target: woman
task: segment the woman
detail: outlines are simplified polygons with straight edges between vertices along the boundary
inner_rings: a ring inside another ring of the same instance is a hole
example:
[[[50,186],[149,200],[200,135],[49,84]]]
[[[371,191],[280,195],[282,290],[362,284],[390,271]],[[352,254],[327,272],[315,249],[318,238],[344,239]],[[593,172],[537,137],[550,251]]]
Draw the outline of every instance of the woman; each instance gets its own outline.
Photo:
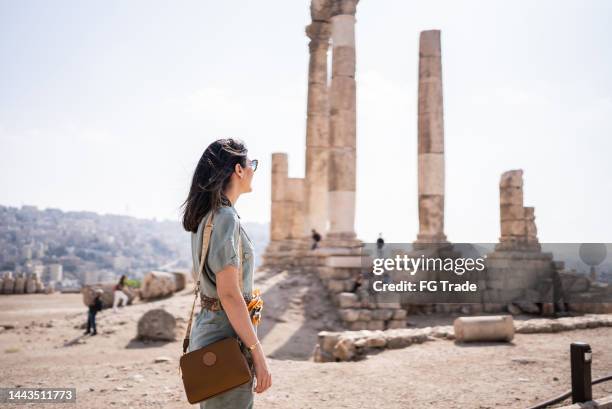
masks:
[[[251,182],[258,161],[247,158],[247,149],[242,142],[230,138],[217,140],[209,145],[201,157],[194,172],[188,197],[183,204],[183,227],[191,233],[194,270],[194,280],[199,270],[202,246],[202,235],[207,218],[213,213],[213,227],[205,262],[202,270],[200,294],[203,307],[193,323],[190,335],[189,351],[195,350],[227,337],[239,338],[244,352],[257,380],[255,392],[262,393],[271,386],[271,374],[254,325],[245,300],[245,294],[252,294],[254,275],[253,244],[240,224],[240,218],[234,206],[241,194],[252,191]],[[200,408],[214,409],[219,408],[240,409],[253,407],[253,378],[250,382],[208,399],[200,403]],[[241,289],[238,267],[241,263],[243,285]],[[242,244],[242,264],[239,260],[240,256],[239,237]],[[211,307],[211,300],[218,301],[216,308]]]
[[[126,306],[129,300],[128,296],[125,293],[125,289],[126,285],[125,284],[126,276],[122,275],[118,283],[114,286],[113,297],[113,311],[117,313],[117,306],[120,302],[122,306]]]

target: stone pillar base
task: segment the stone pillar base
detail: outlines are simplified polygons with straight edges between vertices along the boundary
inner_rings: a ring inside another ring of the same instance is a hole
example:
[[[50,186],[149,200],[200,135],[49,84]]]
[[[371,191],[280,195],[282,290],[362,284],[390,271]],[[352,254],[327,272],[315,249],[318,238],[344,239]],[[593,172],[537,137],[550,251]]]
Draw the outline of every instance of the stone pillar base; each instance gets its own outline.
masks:
[[[365,274],[370,271],[370,267],[364,258],[364,243],[356,237],[355,233],[330,233],[319,244],[319,248],[313,252],[324,262],[318,266],[318,274],[337,308],[346,329],[351,330],[382,330],[406,327],[406,311],[402,309],[400,303],[387,300],[379,302],[378,298],[368,293]]]
[[[536,240],[512,239],[505,239],[501,238],[499,243],[496,244],[495,249],[497,251],[516,251],[537,252],[541,252],[541,247],[540,243]]]
[[[319,245],[319,249],[327,249],[327,253],[334,254],[334,249],[338,249],[339,253],[343,254],[352,250],[358,249],[361,255],[361,248],[365,245],[362,241],[356,238],[356,234],[353,232],[348,233],[328,233],[325,238],[320,241]]]
[[[296,239],[286,239],[288,240],[270,241],[262,257],[262,262],[258,269],[258,270],[273,269],[291,269],[294,265],[295,254],[297,250],[298,252],[301,245],[300,241]]]

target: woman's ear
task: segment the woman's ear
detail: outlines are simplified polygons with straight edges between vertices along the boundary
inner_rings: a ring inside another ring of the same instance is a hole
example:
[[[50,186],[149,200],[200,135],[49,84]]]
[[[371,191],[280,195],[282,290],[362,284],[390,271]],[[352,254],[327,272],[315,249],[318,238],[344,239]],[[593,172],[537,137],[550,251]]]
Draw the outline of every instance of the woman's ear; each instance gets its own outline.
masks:
[[[239,163],[236,163],[235,166],[235,171],[240,178],[243,178],[244,174],[244,170]]]

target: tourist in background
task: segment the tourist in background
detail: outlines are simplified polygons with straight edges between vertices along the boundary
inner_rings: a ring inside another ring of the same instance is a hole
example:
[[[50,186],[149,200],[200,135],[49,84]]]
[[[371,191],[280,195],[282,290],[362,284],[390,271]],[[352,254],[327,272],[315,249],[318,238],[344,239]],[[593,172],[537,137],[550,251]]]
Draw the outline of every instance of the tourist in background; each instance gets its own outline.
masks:
[[[317,248],[318,244],[321,239],[321,235],[314,229],[311,230],[312,234],[313,243],[311,249],[312,250],[313,250]]]
[[[96,313],[102,310],[102,303],[101,296],[104,291],[99,288],[94,291],[94,295],[95,293],[94,299],[90,305],[89,304],[88,313],[87,329],[85,335],[91,334],[92,336],[97,335],[96,320]]]
[[[125,285],[126,276],[122,275],[118,283],[115,285],[113,293],[113,311],[117,313],[117,306],[120,302],[123,306],[127,305],[129,299],[126,293],[126,283]]]
[[[382,237],[382,233],[379,233],[379,234],[378,238],[376,242],[377,252],[377,257],[379,258],[383,258],[383,254],[384,240]]]

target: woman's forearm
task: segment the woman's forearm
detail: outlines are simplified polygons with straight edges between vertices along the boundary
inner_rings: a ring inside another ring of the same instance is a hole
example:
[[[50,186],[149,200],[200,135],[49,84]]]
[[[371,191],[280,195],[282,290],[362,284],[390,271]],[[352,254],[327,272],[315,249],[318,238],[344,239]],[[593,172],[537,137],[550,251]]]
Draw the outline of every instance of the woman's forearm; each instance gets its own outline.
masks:
[[[251,320],[245,301],[237,287],[234,289],[219,293],[220,300],[231,324],[237,334],[246,346],[250,346],[254,344],[258,341],[257,336],[252,326]]]

